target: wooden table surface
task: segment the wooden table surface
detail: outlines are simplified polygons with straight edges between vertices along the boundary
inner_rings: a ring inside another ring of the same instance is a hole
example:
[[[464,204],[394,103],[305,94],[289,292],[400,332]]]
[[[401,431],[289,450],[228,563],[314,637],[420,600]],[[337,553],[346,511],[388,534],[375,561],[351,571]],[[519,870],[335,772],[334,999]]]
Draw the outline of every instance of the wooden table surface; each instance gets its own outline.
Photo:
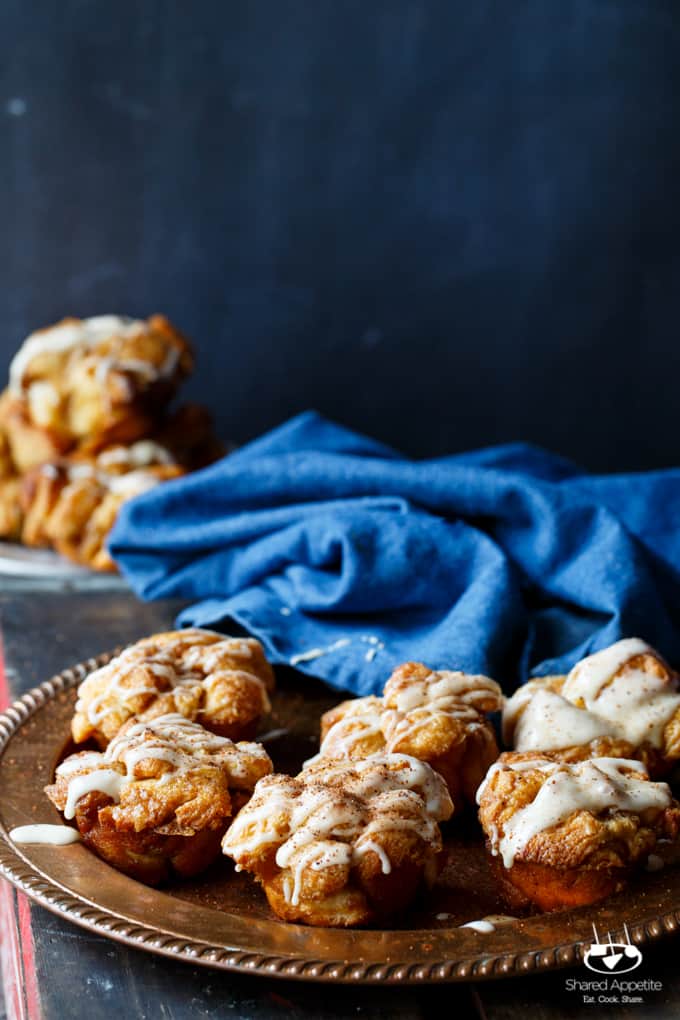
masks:
[[[415,988],[375,988],[305,984],[206,970],[131,949],[84,931],[37,906],[0,879],[0,925],[5,1006],[9,1020],[110,1020],[117,1012],[132,1020],[212,1017],[260,1019],[258,1018],[383,1018],[413,1020],[453,1015],[459,1020],[470,1017],[504,1020],[532,1016],[532,1020],[591,1017],[604,1010],[612,1017],[662,1020],[680,1016],[680,968],[676,961],[678,942],[668,939],[644,950],[644,964],[633,974],[636,979],[662,981],[662,991],[643,993],[644,1003],[608,1005],[584,1004],[580,993],[568,989],[567,980],[594,978],[584,969],[479,984]],[[5,702],[70,664],[171,625],[178,604],[163,602],[141,605],[130,593],[101,580],[70,586],[3,579],[0,585],[0,623],[4,648]]]

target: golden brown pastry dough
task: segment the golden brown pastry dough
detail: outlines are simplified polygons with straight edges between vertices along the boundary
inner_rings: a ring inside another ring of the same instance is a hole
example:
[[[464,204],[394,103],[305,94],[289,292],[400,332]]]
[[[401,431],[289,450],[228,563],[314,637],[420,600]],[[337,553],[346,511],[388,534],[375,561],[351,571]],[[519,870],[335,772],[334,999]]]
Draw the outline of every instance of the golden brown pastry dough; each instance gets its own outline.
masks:
[[[442,844],[438,823],[448,818],[454,809],[442,778],[425,764],[407,756],[384,754],[360,761],[321,760],[295,777],[272,775],[259,782],[248,805],[240,812],[223,839],[223,851],[235,860],[238,870],[249,870],[262,885],[273,910],[281,919],[314,925],[346,927],[360,925],[398,913],[412,901],[422,883],[434,878]]]
[[[636,760],[602,757],[568,763],[560,759],[559,753],[507,752],[492,766],[478,793],[479,815],[502,891],[512,908],[534,904],[544,911],[588,904],[624,886],[631,870],[644,861],[660,837],[676,839],[680,822],[680,809],[666,784],[652,782],[642,764]]]
[[[220,840],[234,808],[233,797],[239,807],[259,779],[271,771],[271,761],[259,743],[236,743],[215,735],[177,714],[168,714],[146,723],[128,722],[104,752],[81,752],[66,759],[57,769],[55,781],[45,792],[58,809],[74,819],[85,844],[118,869],[150,884],[157,884],[174,874],[187,877],[204,869],[219,853]]]
[[[93,738],[104,748],[129,719],[147,720],[169,713],[179,713],[189,719],[199,721],[209,730],[232,739],[246,739],[253,736],[263,715],[269,711],[268,693],[274,686],[273,672],[260,643],[252,638],[232,638],[206,630],[192,628],[184,630],[157,634],[133,644],[105,666],[90,674],[79,687],[75,713],[72,723],[73,738],[78,743]]]
[[[579,662],[568,675],[534,679],[519,689],[506,703],[503,715],[504,741],[519,750],[559,751],[563,760],[574,760],[599,754],[640,759],[654,778],[667,774],[680,756],[680,693],[678,676],[655,650],[638,638],[623,640]]]
[[[211,463],[226,452],[215,436],[211,416],[199,405],[189,404],[169,412],[168,405],[179,384],[192,370],[193,360],[187,340],[161,315],[143,321],[114,316],[99,316],[88,320],[68,319],[30,336],[11,362],[9,387],[0,395],[0,538],[18,539],[27,545],[53,548],[75,562],[96,570],[111,571],[116,569],[104,546],[122,503],[154,485]]]
[[[21,493],[21,480],[17,478],[0,478],[0,539],[16,540],[20,537],[23,524],[23,516],[20,497]]]
[[[166,406],[180,383],[192,370],[193,360],[188,342],[164,316],[155,315],[146,320],[133,320],[117,316],[100,316],[90,319],[65,319],[55,325],[31,334],[16,354],[10,368],[10,385],[4,397],[0,414],[7,432],[14,461],[21,472],[64,453],[85,441],[102,445],[114,442],[128,442],[149,433],[158,408]]]
[[[123,503],[162,482],[181,476],[184,472],[177,464],[152,462],[143,467],[134,467],[121,460],[116,462],[106,460],[107,454],[115,455],[119,450],[129,452],[129,448],[113,447],[91,460],[83,459],[46,464],[27,473],[23,478],[20,495],[23,513],[22,540],[27,546],[52,547],[72,561],[99,571],[115,571],[115,565],[108,552],[105,543]]]
[[[387,682],[382,698],[370,697],[345,701],[322,716],[320,758],[343,757],[358,759],[383,751],[407,754],[426,762],[444,777],[457,808],[464,799],[473,803],[477,787],[499,752],[493,728],[484,713],[500,709],[503,701],[500,687],[490,678],[449,671],[432,671],[422,664],[409,662],[398,667]]]

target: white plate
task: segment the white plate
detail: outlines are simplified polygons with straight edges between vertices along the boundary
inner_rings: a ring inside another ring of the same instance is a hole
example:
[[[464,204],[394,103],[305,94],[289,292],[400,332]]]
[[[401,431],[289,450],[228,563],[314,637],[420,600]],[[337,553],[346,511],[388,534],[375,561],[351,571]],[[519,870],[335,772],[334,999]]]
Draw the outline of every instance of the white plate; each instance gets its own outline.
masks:
[[[70,562],[54,551],[47,549],[32,548],[13,543],[0,542],[0,575],[8,575],[22,577],[36,577],[57,579],[84,578],[98,576],[96,572]]]

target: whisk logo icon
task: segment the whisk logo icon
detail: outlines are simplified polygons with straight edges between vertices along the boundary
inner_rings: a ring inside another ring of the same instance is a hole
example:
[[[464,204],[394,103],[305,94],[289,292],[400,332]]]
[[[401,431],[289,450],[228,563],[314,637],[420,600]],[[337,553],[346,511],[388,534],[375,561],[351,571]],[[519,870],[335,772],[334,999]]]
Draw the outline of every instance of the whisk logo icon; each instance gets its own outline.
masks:
[[[593,929],[595,940],[586,953],[584,959],[585,966],[592,971],[601,974],[622,974],[636,969],[642,962],[642,954],[639,948],[631,944],[627,926],[624,927],[627,942],[613,942],[610,934],[607,942],[600,942],[597,930],[593,923]]]

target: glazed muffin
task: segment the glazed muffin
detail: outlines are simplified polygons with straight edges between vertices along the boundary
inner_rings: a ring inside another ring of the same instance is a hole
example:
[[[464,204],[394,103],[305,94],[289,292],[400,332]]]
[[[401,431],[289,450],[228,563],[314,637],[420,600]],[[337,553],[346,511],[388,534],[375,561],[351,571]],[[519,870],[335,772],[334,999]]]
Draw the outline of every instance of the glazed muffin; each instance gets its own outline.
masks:
[[[360,759],[385,752],[386,743],[382,727],[382,719],[384,708],[383,698],[375,696],[362,697],[345,700],[324,713],[321,718],[320,731],[321,742],[319,754],[310,760],[309,764],[314,764],[322,758],[329,759]]]
[[[406,663],[396,669],[385,686],[382,698],[370,697],[345,701],[322,716],[320,753],[312,762],[324,758],[342,758],[359,759],[381,752],[406,754],[428,763],[446,780],[451,797],[458,808],[464,800],[473,804],[476,791],[489,766],[498,756],[499,752],[493,727],[484,714],[502,708],[503,698],[499,685],[487,677],[449,671],[432,671],[421,663]]]
[[[68,454],[41,464],[12,479],[5,499],[0,491],[0,504],[7,504],[14,511],[11,519],[0,510],[0,534],[18,538],[28,546],[52,548],[78,564],[100,571],[113,571],[117,568],[106,548],[107,539],[123,503],[163,482],[182,476],[185,472],[205,466],[225,452],[214,434],[210,414],[198,405],[189,404],[162,418],[149,436],[127,443],[113,443],[96,450],[97,443],[88,441]]]
[[[259,743],[236,743],[211,733],[178,714],[169,714],[145,723],[129,722],[103,752],[79,752],[58,765],[54,784],[46,788],[47,796],[68,820],[74,819],[84,843],[108,863],[145,883],[156,885],[174,875],[186,878],[203,870],[219,855],[220,842],[229,819],[247,799],[258,780],[271,771],[271,761]]]
[[[21,538],[24,544],[34,547],[51,547],[72,561],[99,571],[115,571],[116,567],[106,547],[106,541],[123,503],[161,483],[181,476],[184,472],[163,448],[149,441],[139,441],[129,447],[116,446],[108,448],[96,457],[62,460],[43,465],[28,472],[21,481],[20,498],[22,513]]]
[[[253,638],[231,638],[208,630],[190,629],[157,634],[141,640],[127,648],[107,664],[89,675],[80,685],[72,727],[73,739],[77,744],[93,738],[103,749],[130,718],[144,721],[170,713],[178,713],[189,719],[197,721],[211,731],[234,740],[248,739],[255,735],[261,719],[270,709],[268,694],[274,687],[273,672],[260,643]]]
[[[523,686],[507,701],[503,715],[504,741],[518,750],[559,751],[566,761],[601,754],[640,759],[654,778],[667,774],[680,757],[680,693],[678,676],[655,650],[638,638],[623,640],[577,663],[568,675],[535,679]]]
[[[532,906],[544,911],[584,906],[622,889],[633,871],[645,863],[660,837],[675,840],[680,824],[680,809],[666,783],[652,782],[640,761],[603,757],[574,762],[563,762],[556,753],[507,752],[492,765],[478,793],[479,816],[487,841],[492,868],[505,901],[515,910]]]
[[[425,764],[407,756],[384,754],[361,761],[321,761],[295,776],[270,775],[258,783],[251,799],[231,825],[223,841],[223,851],[235,861],[237,869],[249,871],[263,887],[270,905],[280,918],[312,925],[346,927],[361,925],[399,913],[411,902],[422,885],[435,879],[442,843],[438,823],[449,817],[454,809],[442,778]]]
[[[158,409],[168,404],[180,383],[193,369],[193,358],[187,341],[164,316],[156,315],[146,320],[135,320],[109,314],[87,319],[70,318],[29,335],[11,362],[9,388],[3,400],[2,417],[16,466],[22,472],[61,455],[78,444],[97,442],[102,445],[117,441],[130,441],[148,433]]]
[[[11,464],[13,473],[19,475],[35,466],[64,455],[71,445],[71,441],[53,434],[46,430],[32,424],[28,419],[25,401],[7,387],[0,395],[0,434],[3,438],[1,445],[5,447],[3,459]]]
[[[168,406],[182,380],[192,371],[193,358],[187,341],[162,315],[139,321],[111,315],[84,319],[70,318],[28,337],[11,363],[9,385],[0,396],[0,537],[33,546],[51,548],[80,565],[96,570],[111,571],[117,569],[105,546],[121,505],[160,483],[208,465],[226,452],[215,435],[211,415],[199,404],[186,404],[173,411]]]

